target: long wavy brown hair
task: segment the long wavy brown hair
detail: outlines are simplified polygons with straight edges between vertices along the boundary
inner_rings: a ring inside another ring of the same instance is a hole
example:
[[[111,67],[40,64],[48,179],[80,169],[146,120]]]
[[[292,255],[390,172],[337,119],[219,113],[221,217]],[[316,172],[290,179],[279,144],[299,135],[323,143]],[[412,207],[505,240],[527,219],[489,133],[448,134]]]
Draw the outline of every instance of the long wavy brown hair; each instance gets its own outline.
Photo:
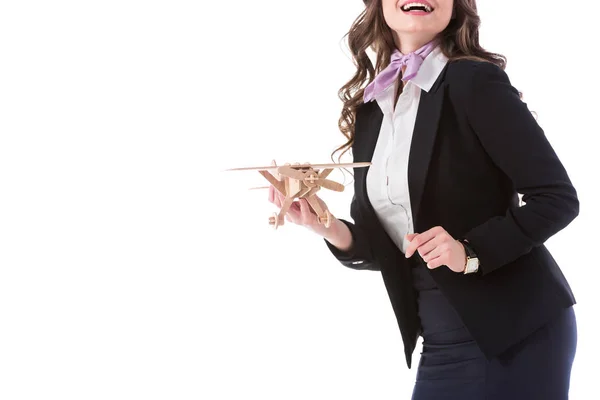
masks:
[[[338,92],[339,97],[343,102],[343,107],[338,124],[340,131],[347,138],[347,142],[333,151],[332,158],[337,152],[342,151],[337,161],[350,149],[354,141],[354,135],[356,112],[358,108],[363,102],[363,95],[365,87],[371,82],[380,71],[389,65],[391,55],[396,46],[393,38],[392,31],[385,22],[381,0],[365,0],[366,7],[353,23],[347,35],[349,48],[355,65],[357,69],[354,75]],[[481,22],[478,14],[475,0],[454,0],[454,7],[453,16],[448,25],[438,36],[442,52],[451,61],[462,59],[468,59],[491,62],[503,69],[506,67],[506,58],[502,55],[486,51],[479,45],[479,27]],[[368,49],[374,50],[376,57],[375,67],[366,53]]]

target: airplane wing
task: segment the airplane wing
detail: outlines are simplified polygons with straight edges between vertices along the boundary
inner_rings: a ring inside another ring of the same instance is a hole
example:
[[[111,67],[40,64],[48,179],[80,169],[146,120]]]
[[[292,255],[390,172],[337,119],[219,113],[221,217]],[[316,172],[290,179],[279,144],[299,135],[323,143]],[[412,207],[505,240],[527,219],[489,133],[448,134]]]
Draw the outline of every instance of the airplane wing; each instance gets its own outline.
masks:
[[[295,169],[307,168],[310,167],[315,169],[328,168],[360,168],[369,166],[372,164],[369,162],[360,162],[356,163],[343,163],[313,164],[308,164],[286,165]],[[224,170],[227,171],[236,171],[253,170],[268,171],[277,170],[281,166],[270,165],[272,166],[256,167],[249,167],[235,168]]]

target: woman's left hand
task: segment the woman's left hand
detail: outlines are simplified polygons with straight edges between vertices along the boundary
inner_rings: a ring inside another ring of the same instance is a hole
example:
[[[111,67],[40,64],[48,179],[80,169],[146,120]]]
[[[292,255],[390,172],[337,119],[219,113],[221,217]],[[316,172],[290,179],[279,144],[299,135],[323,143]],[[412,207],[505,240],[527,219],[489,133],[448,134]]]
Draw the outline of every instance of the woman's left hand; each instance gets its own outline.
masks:
[[[436,226],[420,234],[417,233],[405,235],[410,242],[405,254],[406,258],[410,258],[417,250],[423,259],[427,264],[428,268],[433,269],[445,265],[453,271],[459,273],[464,272],[466,265],[466,253],[463,245],[449,234],[445,229],[440,226]]]

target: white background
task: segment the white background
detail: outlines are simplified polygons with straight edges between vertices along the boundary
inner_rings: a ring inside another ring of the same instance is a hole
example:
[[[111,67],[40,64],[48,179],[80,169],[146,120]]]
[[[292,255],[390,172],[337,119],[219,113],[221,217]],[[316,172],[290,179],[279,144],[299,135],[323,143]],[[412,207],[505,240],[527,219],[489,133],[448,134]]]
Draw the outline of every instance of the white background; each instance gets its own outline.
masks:
[[[267,200],[267,191],[247,191],[248,187],[265,184],[257,172],[223,173],[226,168],[289,162],[328,162],[331,151],[344,141],[336,126],[341,106],[336,93],[354,71],[342,38],[363,6],[361,0],[249,1],[1,1],[0,14],[0,399],[408,399],[416,370],[406,368],[399,331],[379,272],[346,270],[329,253],[321,239],[292,224],[275,231],[266,222],[275,209]],[[578,300],[579,345],[572,380],[572,399],[595,399],[595,370],[598,357],[597,298],[598,136],[597,23],[587,5],[554,1],[479,0],[482,46],[508,56],[508,75],[522,92],[567,169],[581,199],[581,216],[546,243],[570,282]],[[348,217],[352,185],[342,194],[323,192],[322,197],[338,217]],[[412,360],[417,365],[420,347]]]

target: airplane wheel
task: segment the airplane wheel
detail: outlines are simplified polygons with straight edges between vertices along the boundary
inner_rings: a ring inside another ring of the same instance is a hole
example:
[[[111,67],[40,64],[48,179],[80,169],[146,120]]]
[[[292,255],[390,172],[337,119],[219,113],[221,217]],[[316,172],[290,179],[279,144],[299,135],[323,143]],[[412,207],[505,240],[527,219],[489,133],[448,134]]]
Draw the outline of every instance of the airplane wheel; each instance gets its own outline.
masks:
[[[269,224],[275,228],[276,229],[281,225],[283,225],[283,220],[280,224],[279,219],[279,218],[277,213],[274,213],[274,215],[270,217],[269,218]]]
[[[326,228],[329,228],[331,225],[332,220],[332,216],[328,209],[325,213],[325,216],[321,217],[319,217],[319,221],[320,223],[325,225]]]

